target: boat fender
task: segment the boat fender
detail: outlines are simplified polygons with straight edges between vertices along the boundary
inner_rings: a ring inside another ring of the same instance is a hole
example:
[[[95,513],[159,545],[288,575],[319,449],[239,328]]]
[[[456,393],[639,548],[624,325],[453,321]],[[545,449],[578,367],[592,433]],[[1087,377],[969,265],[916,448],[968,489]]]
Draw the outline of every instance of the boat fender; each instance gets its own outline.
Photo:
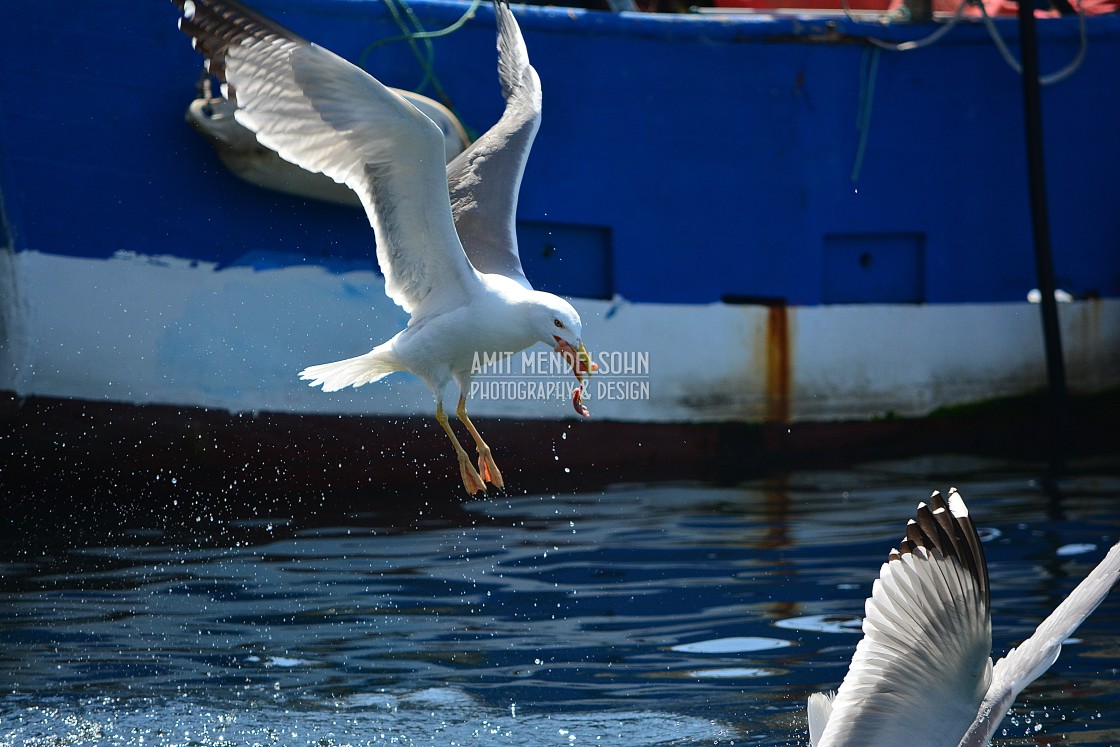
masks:
[[[253,132],[238,122],[235,117],[236,105],[223,97],[204,97],[193,100],[185,113],[188,123],[208,139],[225,167],[239,178],[257,186],[297,196],[360,207],[360,202],[353,191],[323,174],[311,172],[283,159],[273,151],[258,142]],[[469,141],[464,128],[455,115],[438,102],[415,93],[394,89],[436,123],[445,136],[446,156],[448,162],[465,149]]]

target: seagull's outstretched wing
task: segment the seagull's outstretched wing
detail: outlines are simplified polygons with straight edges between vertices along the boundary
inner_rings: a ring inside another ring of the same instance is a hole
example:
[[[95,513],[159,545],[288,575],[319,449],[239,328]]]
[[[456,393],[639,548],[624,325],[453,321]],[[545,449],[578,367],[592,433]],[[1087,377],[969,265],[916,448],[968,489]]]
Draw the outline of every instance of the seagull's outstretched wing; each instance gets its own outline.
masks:
[[[1103,560],[1039,626],[1033,635],[995,664],[991,686],[985,696],[972,726],[961,742],[961,747],[982,747],[987,744],[1018,694],[1052,665],[1059,656],[1062,644],[1101,602],[1120,578],[1120,542],[1112,547]]]
[[[497,0],[494,4],[498,28],[499,76],[506,105],[500,120],[447,166],[447,176],[456,227],[470,262],[478,271],[505,275],[530,289],[519,258],[515,227],[518,194],[526,162],[541,119],[541,88],[538,75],[531,65],[520,29],[505,0]]]
[[[368,74],[329,51],[304,40],[235,0],[175,0],[184,13],[179,23],[225,88],[225,95],[237,103],[236,119],[254,132],[262,144],[309,171],[321,172],[356,191],[365,208],[376,235],[378,261],[386,277],[386,294],[407,311],[422,315],[459,302],[481,285],[461,247],[454,226],[447,189],[443,135],[431,120]]]
[[[956,746],[972,722],[991,679],[991,630],[987,566],[975,528],[961,497],[952,489],[947,504],[936,491],[927,504],[920,504],[899,549],[891,552],[866,604],[863,639],[859,642],[846,677],[830,705],[818,695],[811,699],[811,713],[817,734],[810,736],[815,747],[896,747],[909,744]]]

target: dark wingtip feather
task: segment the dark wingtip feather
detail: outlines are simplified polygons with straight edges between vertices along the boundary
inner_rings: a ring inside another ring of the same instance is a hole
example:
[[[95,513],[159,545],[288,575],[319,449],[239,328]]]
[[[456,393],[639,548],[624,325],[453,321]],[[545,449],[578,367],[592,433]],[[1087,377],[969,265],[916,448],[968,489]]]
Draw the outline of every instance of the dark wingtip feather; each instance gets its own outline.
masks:
[[[928,502],[919,504],[914,518],[908,521],[906,533],[897,550],[890,553],[888,562],[900,560],[903,555],[912,554],[919,546],[942,557],[952,557],[965,568],[976,581],[979,592],[986,605],[989,599],[989,579],[986,561],[976,528],[956,488],[950,488],[948,502],[935,490]]]
[[[236,0],[172,0],[182,13],[178,23],[180,30],[191,38],[195,48],[207,62],[209,72],[225,85],[225,59],[228,48],[249,39],[273,39],[280,38],[301,44],[307,44],[305,40],[284,27]]]

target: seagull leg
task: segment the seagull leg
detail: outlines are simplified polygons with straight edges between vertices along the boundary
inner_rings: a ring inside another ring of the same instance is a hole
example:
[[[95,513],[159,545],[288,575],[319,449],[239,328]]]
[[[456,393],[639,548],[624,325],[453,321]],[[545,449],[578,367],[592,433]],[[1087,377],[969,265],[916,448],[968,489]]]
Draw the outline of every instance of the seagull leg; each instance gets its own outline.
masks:
[[[451,440],[456,453],[464,486],[468,494],[473,496],[477,493],[486,491],[485,483],[471,463],[470,459],[458,440],[450,426],[441,402],[437,402],[436,418]]]
[[[483,478],[499,488],[504,488],[504,483],[501,473],[493,459],[490,447],[484,442],[478,431],[468,416],[465,404],[465,395],[461,394],[458,403],[456,412],[460,421],[465,425],[475,442],[478,453],[479,472]]]

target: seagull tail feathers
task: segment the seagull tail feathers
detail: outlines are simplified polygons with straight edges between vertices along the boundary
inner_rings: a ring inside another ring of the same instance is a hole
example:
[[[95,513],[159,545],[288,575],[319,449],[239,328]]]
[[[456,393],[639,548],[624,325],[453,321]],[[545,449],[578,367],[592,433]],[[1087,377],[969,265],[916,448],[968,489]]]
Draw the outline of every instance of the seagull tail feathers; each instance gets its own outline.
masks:
[[[832,709],[832,703],[835,693],[813,693],[808,699],[808,718],[810,734],[810,742],[813,747],[818,747],[826,725],[831,715]]]
[[[309,387],[321,386],[325,392],[338,391],[349,386],[358,387],[378,380],[396,371],[404,370],[394,354],[384,344],[365,354],[340,361],[306,367],[299,375],[300,379],[310,381]]]

